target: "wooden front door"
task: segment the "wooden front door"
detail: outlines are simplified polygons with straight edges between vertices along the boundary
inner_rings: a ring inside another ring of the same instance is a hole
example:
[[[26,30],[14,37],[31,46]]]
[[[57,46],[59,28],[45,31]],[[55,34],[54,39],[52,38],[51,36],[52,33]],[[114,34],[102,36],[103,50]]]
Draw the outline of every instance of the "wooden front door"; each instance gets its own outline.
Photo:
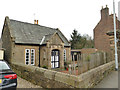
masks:
[[[59,68],[59,58],[60,54],[59,56],[59,50],[52,50],[51,55],[51,68]]]

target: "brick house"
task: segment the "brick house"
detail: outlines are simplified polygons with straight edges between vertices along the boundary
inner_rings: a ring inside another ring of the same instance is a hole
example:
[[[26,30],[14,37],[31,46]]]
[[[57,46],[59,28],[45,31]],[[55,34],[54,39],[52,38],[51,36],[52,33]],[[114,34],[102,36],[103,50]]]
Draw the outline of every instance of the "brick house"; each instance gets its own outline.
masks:
[[[114,46],[115,48],[114,41],[114,32],[113,31],[108,31],[110,32],[107,32],[108,37],[109,36],[110,43],[109,41],[110,45],[110,49],[112,50],[112,52],[114,56],[115,50]],[[118,54],[118,60],[120,63],[120,30],[115,31],[118,33],[116,33],[118,42],[117,41],[117,46],[118,50],[117,48]]]
[[[71,59],[71,52],[70,54],[71,49],[70,45],[67,39],[66,38],[59,29],[55,29],[43,26],[36,24],[32,24],[15,20],[9,19],[9,17],[5,17],[4,25],[3,27],[2,34],[1,38],[3,43],[2,46],[2,48],[5,48],[5,61],[6,59],[9,63],[13,62],[20,63],[27,65],[33,65],[37,66],[46,67],[49,69],[54,68],[64,68],[64,61],[70,61]]]
[[[110,52],[110,44],[109,41],[110,43],[109,36],[105,34],[108,33],[106,32],[113,30],[114,29],[113,20],[113,14],[109,15],[109,8],[106,6],[104,9],[102,6],[101,13],[101,19],[94,29],[94,45],[96,49],[101,50],[106,52]],[[116,25],[117,23],[116,28],[119,29],[120,27],[120,20],[119,22],[116,16]]]

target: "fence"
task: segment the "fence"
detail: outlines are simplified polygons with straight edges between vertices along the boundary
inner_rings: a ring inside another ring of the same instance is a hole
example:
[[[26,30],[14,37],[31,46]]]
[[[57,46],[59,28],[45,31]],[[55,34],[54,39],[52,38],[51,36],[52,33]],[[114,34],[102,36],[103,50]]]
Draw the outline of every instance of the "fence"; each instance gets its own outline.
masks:
[[[100,52],[96,52],[98,53],[86,54],[82,54],[81,57],[82,58],[77,61],[77,66],[74,65],[74,60],[73,62],[71,66],[72,66],[71,69],[72,67],[71,72],[68,73],[77,74],[74,72],[78,72],[78,75],[87,71],[94,68],[109,62],[112,61],[111,54],[110,53]]]

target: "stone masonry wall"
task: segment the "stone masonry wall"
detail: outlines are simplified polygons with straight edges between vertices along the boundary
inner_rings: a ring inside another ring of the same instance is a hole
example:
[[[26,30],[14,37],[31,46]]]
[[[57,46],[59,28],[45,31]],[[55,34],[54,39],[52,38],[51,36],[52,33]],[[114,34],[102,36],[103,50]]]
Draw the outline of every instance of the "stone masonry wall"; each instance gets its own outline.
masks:
[[[6,22],[9,22],[7,17],[5,20],[4,26],[1,37],[2,41],[2,48],[6,49],[5,50],[5,58],[4,59],[8,61],[10,63],[11,63],[12,57],[12,50],[13,42],[13,38],[10,36],[9,23]]]
[[[27,80],[35,84],[42,86],[44,88],[90,88],[94,86],[96,84],[101,80],[102,80],[104,76],[105,76],[111,71],[114,66],[114,61],[112,61],[108,63],[100,66],[96,68],[92,69],[87,72],[83,73],[78,76],[68,74],[60,72],[49,70],[33,66],[28,66],[21,64],[13,63],[11,64],[13,69],[18,75]]]

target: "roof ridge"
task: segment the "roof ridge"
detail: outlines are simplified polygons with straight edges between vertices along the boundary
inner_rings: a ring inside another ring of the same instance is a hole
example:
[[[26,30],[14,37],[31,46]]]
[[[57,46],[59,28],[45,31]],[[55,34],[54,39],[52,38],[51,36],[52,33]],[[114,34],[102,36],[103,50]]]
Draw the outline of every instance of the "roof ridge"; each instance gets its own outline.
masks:
[[[57,30],[57,28],[53,28],[41,25],[37,24],[33,24],[28,22],[20,21],[12,19],[10,19],[10,21],[14,21],[26,24],[34,25],[47,28],[55,30]]]

